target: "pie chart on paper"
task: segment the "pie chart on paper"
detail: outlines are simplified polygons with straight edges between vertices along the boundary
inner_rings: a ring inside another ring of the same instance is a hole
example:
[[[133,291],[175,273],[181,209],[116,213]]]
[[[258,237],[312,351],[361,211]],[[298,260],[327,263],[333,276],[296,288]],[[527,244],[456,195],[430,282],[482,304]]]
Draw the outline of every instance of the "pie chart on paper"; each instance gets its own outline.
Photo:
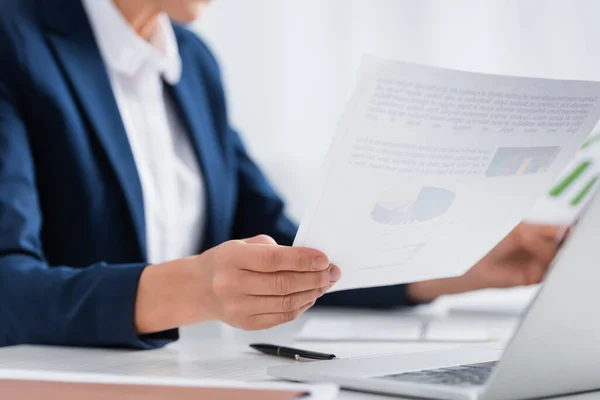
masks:
[[[404,225],[427,221],[441,216],[445,214],[453,203],[456,197],[455,193],[447,189],[427,186],[418,188],[405,188],[392,190],[382,193],[378,198],[370,214],[372,220],[377,223],[387,225]]]

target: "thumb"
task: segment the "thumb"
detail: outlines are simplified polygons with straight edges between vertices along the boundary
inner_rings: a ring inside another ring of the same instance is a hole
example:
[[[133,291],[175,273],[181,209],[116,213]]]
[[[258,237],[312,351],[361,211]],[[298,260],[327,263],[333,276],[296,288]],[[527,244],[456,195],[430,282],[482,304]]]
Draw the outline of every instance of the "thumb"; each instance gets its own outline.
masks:
[[[259,235],[251,238],[243,239],[242,242],[249,244],[260,244],[273,245],[277,245],[276,241],[274,239],[267,235]]]

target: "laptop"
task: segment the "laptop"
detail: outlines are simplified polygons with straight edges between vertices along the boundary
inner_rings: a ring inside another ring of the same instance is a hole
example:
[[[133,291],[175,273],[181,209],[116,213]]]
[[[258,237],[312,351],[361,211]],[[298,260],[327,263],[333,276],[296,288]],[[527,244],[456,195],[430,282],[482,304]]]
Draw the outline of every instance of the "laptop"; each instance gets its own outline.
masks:
[[[274,377],[297,381],[332,382],[348,389],[410,397],[438,399],[486,399],[501,400],[543,398],[600,389],[600,265],[600,196],[595,196],[561,249],[536,297],[529,306],[512,338],[503,349],[483,346],[466,346],[451,350],[377,356],[304,363],[268,368],[268,374]]]

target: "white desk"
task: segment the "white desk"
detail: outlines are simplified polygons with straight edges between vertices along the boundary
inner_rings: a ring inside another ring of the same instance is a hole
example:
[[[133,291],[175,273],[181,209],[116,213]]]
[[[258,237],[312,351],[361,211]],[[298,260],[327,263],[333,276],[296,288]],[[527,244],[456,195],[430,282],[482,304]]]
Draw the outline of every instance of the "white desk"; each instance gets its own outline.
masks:
[[[215,323],[210,323],[182,329],[182,340],[163,349],[148,351],[136,351],[58,348],[23,346],[0,349],[0,368],[13,368],[70,372],[86,372],[196,378],[215,378],[249,380],[263,380],[270,379],[265,372],[266,367],[295,362],[290,360],[258,354],[248,348],[248,344],[254,342],[269,342],[289,345],[293,344],[293,337],[306,319],[315,313],[326,314],[332,311],[320,310],[314,312],[310,312],[299,320],[267,331],[255,332],[243,332]],[[339,357],[349,357],[397,352],[412,352],[457,347],[457,344],[437,343],[327,343],[309,342],[295,345],[307,347],[314,350],[334,353]],[[390,397],[343,391],[339,398],[343,400],[354,400],[389,399]],[[593,393],[570,398],[581,400],[600,399],[600,394]],[[343,311],[351,315],[353,311]]]

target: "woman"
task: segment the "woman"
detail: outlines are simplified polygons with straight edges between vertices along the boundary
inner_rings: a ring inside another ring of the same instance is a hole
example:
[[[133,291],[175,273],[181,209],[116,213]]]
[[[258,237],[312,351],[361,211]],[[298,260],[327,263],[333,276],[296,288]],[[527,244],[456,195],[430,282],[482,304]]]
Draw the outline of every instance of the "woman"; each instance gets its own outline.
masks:
[[[292,320],[314,304],[389,307],[429,301],[441,295],[488,287],[502,287],[539,282],[556,251],[556,228],[522,225],[463,277],[398,286],[336,293],[319,298],[341,277],[339,268],[330,264],[326,255],[313,249],[289,247],[297,229],[284,215],[282,202],[246,152],[237,133],[230,129],[217,64],[208,49],[194,34],[170,20],[186,23],[200,16],[205,0],[4,0],[0,17],[0,258],[0,346],[25,343],[150,348],[161,346],[177,338],[177,327],[215,319],[243,329],[263,329]]]

